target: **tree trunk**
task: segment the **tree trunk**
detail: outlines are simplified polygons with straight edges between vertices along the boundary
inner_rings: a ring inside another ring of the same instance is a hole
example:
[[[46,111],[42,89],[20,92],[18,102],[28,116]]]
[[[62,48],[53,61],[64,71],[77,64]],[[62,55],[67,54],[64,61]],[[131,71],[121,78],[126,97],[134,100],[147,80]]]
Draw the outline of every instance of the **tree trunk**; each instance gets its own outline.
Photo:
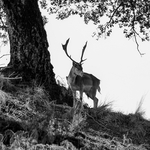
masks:
[[[48,51],[48,44],[47,37],[42,18],[39,8],[38,4],[38,0],[2,0],[5,12],[7,17],[8,31],[10,43],[10,63],[8,64],[8,68],[10,67],[14,76],[22,76],[23,80],[23,82],[32,83],[33,81],[37,83],[35,84],[39,86],[41,85],[45,87],[50,93],[51,98],[56,98],[58,94],[56,81],[55,80],[55,76],[53,71],[53,67],[50,62],[50,55]]]

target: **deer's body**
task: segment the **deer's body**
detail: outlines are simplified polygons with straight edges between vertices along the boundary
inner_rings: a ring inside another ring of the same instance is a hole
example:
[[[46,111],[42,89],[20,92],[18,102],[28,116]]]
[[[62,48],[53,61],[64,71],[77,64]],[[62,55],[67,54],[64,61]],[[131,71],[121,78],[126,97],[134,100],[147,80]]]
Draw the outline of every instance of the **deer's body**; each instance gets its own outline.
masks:
[[[71,69],[71,70],[67,78],[67,82],[69,86],[73,93],[73,95],[74,99],[76,96],[76,91],[79,91],[80,95],[80,99],[82,102],[83,93],[84,93],[93,100],[94,106],[94,108],[96,108],[98,103],[98,99],[96,97],[97,89],[100,93],[100,80],[96,78],[96,77],[91,74],[90,74],[83,72],[83,76],[76,75],[73,71],[75,69]],[[75,99],[74,100],[74,106],[75,104]]]
[[[89,97],[93,100],[94,104],[94,108],[97,108],[98,102],[98,98],[97,100],[96,95],[97,89],[100,93],[100,80],[95,77],[94,75],[83,72],[83,70],[81,62],[83,62],[82,58],[83,56],[83,55],[87,42],[83,48],[82,52],[81,59],[80,63],[75,62],[71,57],[71,56],[68,55],[67,50],[67,45],[69,41],[69,38],[64,46],[63,44],[62,46],[63,48],[66,53],[67,56],[73,61],[73,65],[67,78],[67,82],[69,86],[73,93],[74,103],[73,101],[73,105],[75,108],[76,98],[76,91],[79,91],[80,93],[80,99],[82,103],[83,92]]]

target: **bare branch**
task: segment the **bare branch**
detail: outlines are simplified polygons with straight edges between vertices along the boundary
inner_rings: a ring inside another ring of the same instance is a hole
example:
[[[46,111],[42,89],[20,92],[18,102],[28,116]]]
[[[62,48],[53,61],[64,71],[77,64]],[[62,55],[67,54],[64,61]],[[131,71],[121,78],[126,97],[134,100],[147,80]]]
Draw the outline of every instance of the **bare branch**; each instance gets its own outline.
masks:
[[[1,56],[0,55],[0,59],[5,56],[9,55],[11,54],[5,54]]]
[[[135,16],[136,18],[135,12],[136,4],[136,0],[135,3],[133,10],[133,14],[132,25],[132,29],[134,36],[135,42],[137,46],[137,50],[139,53],[141,57],[146,53],[141,53],[139,48],[139,44],[137,40],[137,35],[141,38],[140,36],[135,29]]]
[[[137,40],[136,32],[133,31],[135,42],[137,46],[137,50],[139,53],[141,57],[146,53],[141,53],[139,48],[139,44]]]

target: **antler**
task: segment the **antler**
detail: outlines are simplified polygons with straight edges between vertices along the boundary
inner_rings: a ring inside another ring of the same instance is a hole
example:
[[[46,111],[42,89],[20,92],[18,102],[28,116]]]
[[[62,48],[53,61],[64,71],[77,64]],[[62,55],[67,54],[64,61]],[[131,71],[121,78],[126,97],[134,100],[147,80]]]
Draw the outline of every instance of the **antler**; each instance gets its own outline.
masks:
[[[86,60],[85,58],[83,61],[83,55],[85,50],[87,46],[87,41],[83,47],[82,51],[80,64],[84,63],[82,62]]]
[[[78,63],[72,59],[70,54],[70,57],[67,51],[67,47],[70,39],[69,37],[65,44],[62,44],[62,47],[66,54],[73,62]],[[85,62],[86,59],[83,60],[83,58],[84,52],[87,46],[87,41],[83,47],[81,57],[80,63],[78,64],[82,64],[84,60]]]
[[[63,49],[68,57],[74,62],[77,63],[77,62],[72,59],[70,54],[70,56],[69,56],[67,50],[67,46],[69,42],[70,38],[68,38],[68,39],[64,45],[62,44]]]

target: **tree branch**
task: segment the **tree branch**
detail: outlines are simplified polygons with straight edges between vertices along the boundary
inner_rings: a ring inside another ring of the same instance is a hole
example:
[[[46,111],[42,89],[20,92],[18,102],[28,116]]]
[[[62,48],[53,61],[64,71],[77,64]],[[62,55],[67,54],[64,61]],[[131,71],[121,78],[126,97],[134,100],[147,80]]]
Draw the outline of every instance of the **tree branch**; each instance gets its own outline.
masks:
[[[121,2],[116,9],[115,9],[110,17],[109,21],[107,22],[104,28],[106,31],[106,29],[112,21],[114,16],[119,8],[120,8],[123,3],[124,2]]]
[[[135,17],[136,15],[135,14],[136,2],[135,0],[135,5],[132,7],[134,7],[133,10],[133,14],[132,25],[132,29],[135,41],[135,42],[137,46],[137,50],[139,53],[141,57],[146,53],[141,53],[139,48],[139,44],[137,40],[137,35],[141,38],[140,36],[135,29]]]
[[[137,46],[137,51],[139,52],[140,56],[142,56],[146,53],[141,53],[139,48],[139,44],[137,40],[137,35],[136,37],[137,33],[133,28],[133,31],[135,42]]]
[[[2,54],[4,55],[0,56],[0,59],[5,56],[9,55],[11,54]]]

